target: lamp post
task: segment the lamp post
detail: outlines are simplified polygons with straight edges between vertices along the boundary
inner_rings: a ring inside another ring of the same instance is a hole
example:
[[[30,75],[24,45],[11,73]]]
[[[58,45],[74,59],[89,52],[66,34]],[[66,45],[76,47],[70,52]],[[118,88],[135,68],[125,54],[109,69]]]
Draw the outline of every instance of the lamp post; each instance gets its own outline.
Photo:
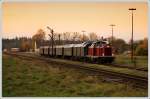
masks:
[[[48,26],[47,25],[47,29],[49,29],[51,34],[52,35],[48,34],[50,37],[52,41],[52,57],[53,55],[53,48],[54,44],[53,39],[54,30],[52,29]]]
[[[110,24],[110,25],[112,28],[112,47],[113,45],[113,27],[117,25],[113,24]]]
[[[137,9],[135,8],[129,8],[129,9],[132,13],[132,30],[131,43],[131,60],[133,61],[134,50],[133,47],[133,11]]]

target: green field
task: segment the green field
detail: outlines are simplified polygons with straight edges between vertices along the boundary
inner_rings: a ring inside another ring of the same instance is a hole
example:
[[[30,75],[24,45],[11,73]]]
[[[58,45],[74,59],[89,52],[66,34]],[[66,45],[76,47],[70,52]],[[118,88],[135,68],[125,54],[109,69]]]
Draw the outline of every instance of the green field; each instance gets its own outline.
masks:
[[[133,67],[134,69],[134,64],[131,60],[131,57],[126,55],[116,55],[115,58],[115,62],[113,63],[120,64],[123,66],[123,65],[126,66]],[[136,68],[144,68],[148,70],[148,56],[134,56],[135,61],[136,65]]]
[[[3,55],[3,64],[2,71],[3,69],[2,78],[2,94],[4,97],[8,97],[12,96],[16,97],[17,96],[43,96],[43,97],[47,96],[51,97],[52,96],[75,96],[73,97],[80,96],[100,96],[104,97],[111,96],[115,97],[116,96],[124,96],[122,97],[133,96],[135,97],[140,96],[147,96],[148,94],[148,90],[146,89],[136,89],[131,86],[132,85],[127,85],[122,83],[110,82],[105,81],[103,77],[92,76],[89,74],[79,70],[69,68],[65,68],[57,65],[58,64],[48,64],[42,61],[32,60],[31,61],[27,60],[21,60],[21,59],[6,55]]]

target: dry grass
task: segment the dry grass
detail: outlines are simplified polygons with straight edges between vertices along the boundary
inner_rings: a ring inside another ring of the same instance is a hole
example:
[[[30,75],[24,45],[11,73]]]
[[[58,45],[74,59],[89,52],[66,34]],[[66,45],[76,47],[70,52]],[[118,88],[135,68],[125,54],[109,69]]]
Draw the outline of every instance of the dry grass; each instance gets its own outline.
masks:
[[[79,70],[65,68],[60,66],[58,68],[57,64],[48,64],[42,61],[37,61],[33,60],[29,61],[25,60],[21,60],[21,59],[5,55],[3,55],[3,65],[2,90],[2,95],[6,97],[7,96],[44,96],[42,97],[49,96],[78,96],[101,96],[105,97],[110,96],[139,96],[145,96],[149,95],[147,89],[136,89],[131,87],[131,86],[121,83],[107,82],[103,82],[103,78],[102,78],[95,76],[91,76],[91,75]]]

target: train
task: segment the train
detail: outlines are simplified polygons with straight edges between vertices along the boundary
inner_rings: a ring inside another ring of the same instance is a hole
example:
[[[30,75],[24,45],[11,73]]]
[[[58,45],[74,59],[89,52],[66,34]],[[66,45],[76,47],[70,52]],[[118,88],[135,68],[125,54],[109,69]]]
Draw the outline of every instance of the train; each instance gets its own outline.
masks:
[[[87,41],[80,44],[71,44],[61,45],[53,46],[53,49],[52,46],[42,46],[39,48],[39,52],[41,56],[55,57],[59,58],[63,58],[82,61],[88,62],[99,63],[111,63],[113,62],[115,57],[114,56],[112,52],[112,47],[110,43],[106,40],[100,40],[96,41]]]

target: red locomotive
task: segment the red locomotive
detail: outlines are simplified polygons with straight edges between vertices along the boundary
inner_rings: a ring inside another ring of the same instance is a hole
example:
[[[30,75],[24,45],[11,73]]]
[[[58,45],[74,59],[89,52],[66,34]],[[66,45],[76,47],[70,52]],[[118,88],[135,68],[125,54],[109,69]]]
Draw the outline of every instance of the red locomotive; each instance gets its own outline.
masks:
[[[93,42],[91,45],[91,47],[90,45],[88,49],[88,53],[87,57],[91,60],[95,62],[102,63],[111,63],[114,59],[112,52],[112,48],[108,42],[109,41],[95,41],[97,42]]]
[[[55,57],[59,57],[71,59],[75,59],[87,61],[99,63],[109,63],[113,62],[114,58],[113,54],[112,53],[112,48],[108,41],[104,40],[99,40],[101,41],[94,41],[96,42],[89,41],[79,44],[71,44],[55,46],[54,47],[52,52],[52,47],[50,46],[44,46],[40,47],[40,54],[46,56]]]

